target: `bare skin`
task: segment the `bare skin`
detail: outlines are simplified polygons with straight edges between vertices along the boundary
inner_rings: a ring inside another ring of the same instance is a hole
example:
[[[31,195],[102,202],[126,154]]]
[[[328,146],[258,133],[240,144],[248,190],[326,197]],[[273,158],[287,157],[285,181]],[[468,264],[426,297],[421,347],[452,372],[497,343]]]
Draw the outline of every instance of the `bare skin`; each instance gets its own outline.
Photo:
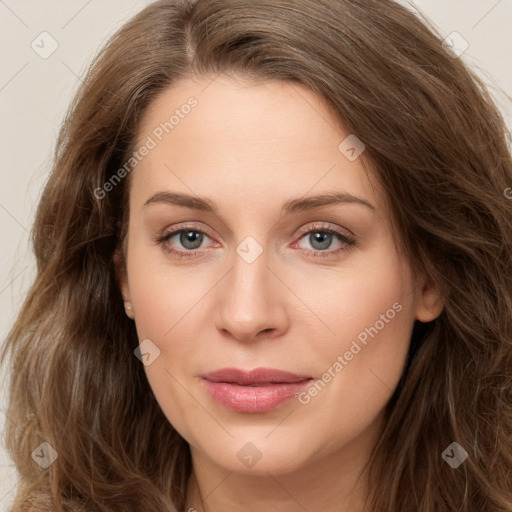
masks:
[[[134,319],[140,341],[149,339],[161,352],[144,370],[165,416],[190,445],[193,464],[185,511],[231,512],[321,510],[325,512],[361,512],[369,488],[364,467],[383,428],[385,408],[402,375],[414,321],[428,322],[439,315],[443,306],[438,290],[428,277],[415,275],[395,244],[384,195],[365,170],[361,157],[351,161],[337,148],[349,134],[337,125],[322,100],[307,88],[282,82],[257,83],[224,76],[180,81],[157,98],[146,113],[138,134],[139,146],[192,95],[198,105],[152,148],[131,174],[130,215],[126,261],[116,257],[120,285],[130,318]],[[226,366],[249,370],[260,367],[281,369],[324,382],[320,390],[305,389],[301,402],[298,396],[266,412],[253,413],[231,410],[211,397],[200,375]],[[343,202],[281,214],[286,201],[335,192],[350,194],[370,204]],[[219,207],[216,213],[184,207],[162,200],[147,201],[161,191],[207,198]],[[154,240],[174,230],[196,233],[185,246],[179,232],[159,244]],[[192,257],[180,258],[168,249],[192,253]],[[257,256],[249,263],[245,255]]]

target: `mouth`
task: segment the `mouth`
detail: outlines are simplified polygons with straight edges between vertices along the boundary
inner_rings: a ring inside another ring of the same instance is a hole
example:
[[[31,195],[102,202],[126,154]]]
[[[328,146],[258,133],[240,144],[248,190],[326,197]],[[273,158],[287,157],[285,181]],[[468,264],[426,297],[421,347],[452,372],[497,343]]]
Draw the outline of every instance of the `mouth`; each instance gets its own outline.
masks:
[[[257,368],[251,371],[246,371],[233,368],[225,368],[201,376],[207,391],[214,400],[225,407],[235,411],[249,413],[259,413],[269,411],[287,402],[306,387],[313,378],[307,375],[299,375],[277,369]]]

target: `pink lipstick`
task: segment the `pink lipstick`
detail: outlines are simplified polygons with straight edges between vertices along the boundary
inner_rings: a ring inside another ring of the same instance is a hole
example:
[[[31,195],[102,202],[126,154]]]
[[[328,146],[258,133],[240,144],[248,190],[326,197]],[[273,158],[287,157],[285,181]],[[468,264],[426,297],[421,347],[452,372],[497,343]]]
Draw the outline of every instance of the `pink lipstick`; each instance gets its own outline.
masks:
[[[312,376],[297,375],[289,372],[267,368],[257,368],[251,371],[245,371],[233,368],[224,368],[201,376],[207,391],[213,399],[222,405],[234,411],[250,413],[257,413],[269,411],[286,402],[304,389],[312,379]]]

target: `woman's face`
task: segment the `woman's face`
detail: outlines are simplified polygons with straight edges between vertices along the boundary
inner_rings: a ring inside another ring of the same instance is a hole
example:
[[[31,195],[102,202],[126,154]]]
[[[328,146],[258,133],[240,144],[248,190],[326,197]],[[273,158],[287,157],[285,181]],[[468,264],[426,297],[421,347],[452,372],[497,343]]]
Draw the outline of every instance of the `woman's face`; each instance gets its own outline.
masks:
[[[382,191],[370,181],[359,156],[362,146],[338,127],[321,99],[303,86],[281,82],[254,83],[220,76],[213,80],[184,80],[164,92],[147,110],[138,135],[139,161],[131,173],[130,214],[125,275],[120,277],[123,296],[132,309],[126,311],[135,321],[149,383],[167,419],[189,443],[195,460],[238,472],[285,474],[327,458],[366,457],[382,426],[383,412],[401,377],[415,319],[428,322],[440,313],[437,291],[427,280],[416,278],[395,247]]]

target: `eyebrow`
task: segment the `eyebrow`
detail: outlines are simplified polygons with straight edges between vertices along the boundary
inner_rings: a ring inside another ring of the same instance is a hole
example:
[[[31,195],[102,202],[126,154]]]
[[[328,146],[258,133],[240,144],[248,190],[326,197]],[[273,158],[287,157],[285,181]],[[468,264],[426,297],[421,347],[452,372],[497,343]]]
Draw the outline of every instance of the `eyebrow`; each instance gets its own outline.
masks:
[[[337,192],[307,197],[292,199],[286,202],[282,208],[281,215],[305,211],[325,206],[337,204],[352,204],[361,205],[375,211],[374,206],[366,200],[362,198],[348,193]],[[202,211],[218,214],[219,209],[217,205],[209,199],[176,192],[158,192],[152,196],[144,203],[144,207],[156,203],[165,203]]]

